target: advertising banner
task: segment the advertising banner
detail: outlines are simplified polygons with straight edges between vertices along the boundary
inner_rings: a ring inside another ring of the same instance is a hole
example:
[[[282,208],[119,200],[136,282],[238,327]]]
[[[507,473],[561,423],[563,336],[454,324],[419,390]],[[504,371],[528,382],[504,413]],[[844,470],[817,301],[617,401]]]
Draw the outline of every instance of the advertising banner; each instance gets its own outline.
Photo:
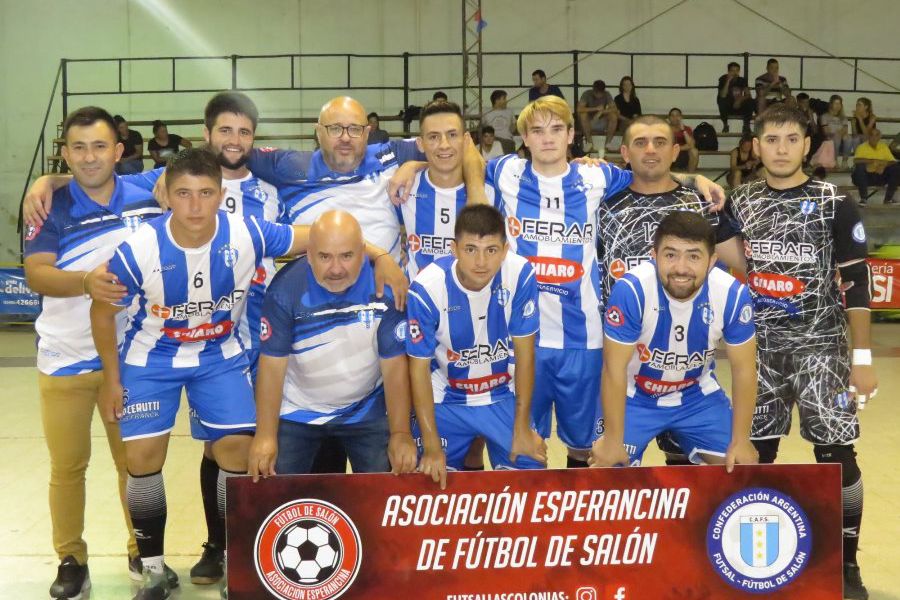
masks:
[[[359,599],[470,600],[738,599],[755,597],[841,599],[842,587],[840,466],[836,465],[741,465],[730,475],[721,467],[656,467],[451,473],[446,491],[419,474],[395,476],[389,474],[280,476],[254,483],[247,476],[227,479],[228,576],[230,600],[273,598],[299,600]]]
[[[32,321],[40,312],[40,298],[28,288],[25,282],[24,270],[20,268],[0,268],[0,315],[7,315],[28,316]]]

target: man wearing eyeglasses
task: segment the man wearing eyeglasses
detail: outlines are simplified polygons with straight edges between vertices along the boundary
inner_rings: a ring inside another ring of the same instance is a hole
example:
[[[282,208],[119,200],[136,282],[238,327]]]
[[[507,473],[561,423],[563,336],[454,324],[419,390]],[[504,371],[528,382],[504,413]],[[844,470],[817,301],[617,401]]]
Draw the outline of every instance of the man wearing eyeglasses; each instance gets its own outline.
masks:
[[[414,140],[395,140],[380,144],[367,145],[369,127],[364,106],[352,98],[344,96],[331,99],[322,108],[315,129],[320,148],[311,154],[299,151],[260,149],[251,154],[250,168],[262,178],[277,186],[285,204],[282,221],[294,224],[310,224],[321,214],[330,210],[348,211],[359,221],[366,241],[388,250],[396,260],[400,261],[400,221],[388,194],[389,181],[402,163],[411,160],[423,161],[425,157],[416,147]],[[468,184],[483,190],[483,163],[471,142],[466,149],[466,161],[473,168],[466,168]]]

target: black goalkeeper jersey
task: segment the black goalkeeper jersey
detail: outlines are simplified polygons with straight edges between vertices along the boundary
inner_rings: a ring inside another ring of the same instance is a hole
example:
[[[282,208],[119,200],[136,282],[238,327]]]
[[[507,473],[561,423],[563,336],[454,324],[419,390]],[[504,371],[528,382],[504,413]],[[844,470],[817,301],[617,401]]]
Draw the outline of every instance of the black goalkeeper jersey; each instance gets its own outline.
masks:
[[[737,187],[725,209],[743,236],[748,266],[748,283],[754,298],[759,349],[770,352],[803,353],[834,352],[835,346],[846,345],[847,325],[837,275],[837,265],[865,258],[867,254],[866,236],[856,203],[837,194],[836,185],[808,179],[803,185],[783,190],[771,189],[764,180]]]
[[[650,253],[655,232],[660,222],[670,213],[676,210],[689,210],[702,213],[716,230],[717,243],[727,240],[738,234],[736,230],[724,214],[710,212],[708,203],[692,189],[680,186],[669,192],[645,195],[629,189],[623,191],[601,205],[598,214],[598,259],[601,281],[601,301],[604,305],[616,280],[629,270],[650,259]]]

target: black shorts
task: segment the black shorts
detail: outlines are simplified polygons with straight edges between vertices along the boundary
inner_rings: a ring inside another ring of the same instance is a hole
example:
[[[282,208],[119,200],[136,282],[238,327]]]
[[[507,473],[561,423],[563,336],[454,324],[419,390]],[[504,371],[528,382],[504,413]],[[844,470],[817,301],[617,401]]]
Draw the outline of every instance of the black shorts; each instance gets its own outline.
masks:
[[[786,436],[790,430],[793,405],[797,404],[800,417],[800,433],[803,438],[815,444],[847,444],[856,440],[860,434],[855,395],[848,391],[850,372],[849,349],[844,345],[827,352],[812,354],[757,352],[759,385],[757,401],[751,428],[751,439],[764,439]]]

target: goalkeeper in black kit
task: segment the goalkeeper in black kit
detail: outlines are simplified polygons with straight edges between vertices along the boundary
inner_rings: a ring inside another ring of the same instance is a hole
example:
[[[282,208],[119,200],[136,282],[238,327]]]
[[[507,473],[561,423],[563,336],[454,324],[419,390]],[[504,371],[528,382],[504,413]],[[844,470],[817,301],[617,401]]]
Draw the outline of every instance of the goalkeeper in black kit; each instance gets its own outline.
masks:
[[[760,114],[755,121],[754,151],[765,166],[766,179],[738,187],[726,208],[744,238],[749,286],[753,295],[757,330],[759,389],[751,433],[762,463],[774,463],[781,438],[790,431],[792,406],[798,405],[801,436],[812,443],[817,462],[842,464],[844,598],[868,599],[856,559],[863,504],[863,488],[854,445],[860,434],[857,412],[878,390],[870,349],[869,277],[866,234],[855,202],[839,194],[835,185],[809,178],[800,168],[810,145],[805,114],[794,108],[778,103]]]

